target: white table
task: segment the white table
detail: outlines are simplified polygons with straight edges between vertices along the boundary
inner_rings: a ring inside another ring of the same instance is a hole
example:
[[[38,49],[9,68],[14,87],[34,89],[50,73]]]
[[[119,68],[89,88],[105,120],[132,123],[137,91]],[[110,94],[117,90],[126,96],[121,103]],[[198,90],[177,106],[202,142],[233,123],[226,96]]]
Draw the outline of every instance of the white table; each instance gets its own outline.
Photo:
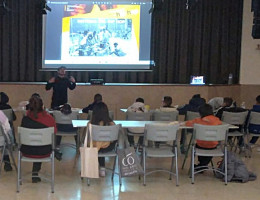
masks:
[[[145,124],[160,124],[165,125],[171,123],[167,121],[138,121],[122,120],[115,120],[114,123],[117,124],[121,124],[122,128],[140,128],[145,127]],[[86,127],[89,120],[72,120],[73,127]],[[193,128],[191,127],[181,126],[180,128]]]

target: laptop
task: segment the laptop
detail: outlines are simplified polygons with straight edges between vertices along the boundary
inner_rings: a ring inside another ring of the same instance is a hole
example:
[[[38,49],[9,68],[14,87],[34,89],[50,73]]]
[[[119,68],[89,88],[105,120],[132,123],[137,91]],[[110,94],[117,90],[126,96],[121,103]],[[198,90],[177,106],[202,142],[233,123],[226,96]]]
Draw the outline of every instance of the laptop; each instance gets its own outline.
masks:
[[[204,85],[205,83],[205,77],[203,76],[191,76],[190,83],[192,85]]]

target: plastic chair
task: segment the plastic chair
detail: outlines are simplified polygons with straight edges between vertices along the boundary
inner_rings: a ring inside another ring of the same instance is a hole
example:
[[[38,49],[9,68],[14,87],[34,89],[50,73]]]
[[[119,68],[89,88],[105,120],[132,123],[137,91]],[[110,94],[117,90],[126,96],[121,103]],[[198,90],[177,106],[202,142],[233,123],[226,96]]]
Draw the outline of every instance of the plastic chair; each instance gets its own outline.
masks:
[[[118,140],[119,132],[121,129],[121,124],[117,124],[117,125],[108,126],[104,126],[92,125],[92,140],[98,142],[96,141],[109,142],[113,142]],[[116,160],[118,156],[117,153],[117,142],[114,150],[104,153],[99,152],[98,155],[98,157],[114,157],[113,169],[109,168],[106,167],[106,170],[108,170],[112,171],[112,175],[111,180],[113,180],[115,174],[119,175],[119,181],[121,186],[121,180],[120,167],[118,164],[118,172],[115,172],[115,170]],[[88,185],[90,185],[90,180],[89,178],[87,179]]]
[[[254,111],[250,112],[250,114],[247,126],[247,132],[248,142],[251,135],[251,137],[260,137],[260,134],[251,133],[248,128],[248,125],[251,124],[260,126],[260,113],[258,112],[252,112]],[[253,147],[249,146],[248,145],[250,153],[249,155],[251,158],[252,152],[252,148]]]
[[[89,110],[87,119],[90,120],[91,120],[93,111],[91,110]],[[109,117],[112,119],[110,120],[114,120],[114,112],[113,111],[109,111]]]
[[[183,130],[182,131],[182,136],[183,138],[181,146],[181,152],[185,152],[185,156],[182,164],[182,168],[183,170],[188,156],[188,155],[191,145],[192,139],[192,135],[190,138],[189,145],[188,143],[187,150],[183,149],[185,148],[186,138],[188,133],[192,134],[192,131],[187,131],[189,130],[185,129]],[[185,121],[193,120],[193,119],[201,117],[199,116],[201,115],[197,112],[187,111],[186,115],[185,116]]]
[[[39,129],[33,129],[21,127],[18,127],[18,134],[19,138],[18,149],[18,165],[17,186],[17,192],[21,191],[20,190],[20,184],[22,184],[21,163],[22,162],[51,162],[51,180],[47,179],[45,179],[51,181],[51,190],[53,194],[54,192],[54,172],[55,174],[54,167],[54,151],[55,145],[54,140],[55,142],[54,135],[54,127],[43,128]],[[21,145],[37,146],[52,145],[52,150],[51,154],[46,157],[42,158],[35,158],[27,157],[20,152]]]
[[[225,177],[225,184],[227,184],[227,135],[229,124],[213,126],[207,125],[194,124],[194,129],[192,139],[192,150],[191,161],[192,159],[191,166],[191,172],[192,180],[191,182],[193,185],[194,181],[194,175],[203,171],[207,170],[211,170],[214,172],[218,172],[224,175]],[[194,164],[195,156],[207,156],[220,157],[224,156],[225,167],[225,171],[224,173],[214,167],[202,166],[194,168]],[[223,142],[224,140],[224,152],[220,145],[218,145],[216,149],[208,150],[196,148],[196,140],[209,141],[216,141]],[[197,170],[196,172],[194,171]]]
[[[146,124],[145,129],[144,140],[145,138],[145,144],[143,148],[143,158],[142,156],[144,173],[143,178],[143,184],[145,187],[146,183],[146,176],[151,174],[155,172],[166,172],[170,174],[170,180],[173,174],[176,176],[176,186],[180,185],[179,184],[178,175],[178,165],[177,158],[178,160],[177,150],[177,146],[176,142],[177,138],[177,133],[179,126],[180,125],[156,125]],[[147,166],[146,159],[147,158],[172,158],[171,166],[169,170],[162,168],[158,168],[147,171],[146,164]],[[152,146],[147,145],[148,141],[156,142],[159,141],[167,142],[171,142],[174,144],[172,145],[162,145],[158,147]],[[174,161],[175,163],[175,174],[173,171]]]
[[[236,152],[238,145],[238,138],[239,136],[243,138],[244,145],[245,143],[245,135],[244,128],[246,120],[248,113],[248,111],[240,112],[228,112],[224,111],[222,115],[222,119],[221,120],[226,123],[234,125],[240,126],[240,130],[236,130],[231,132],[228,132],[228,137],[234,137],[233,141],[231,143],[231,151],[234,146],[235,146],[235,152]],[[237,139],[237,144],[235,144],[235,143]]]
[[[8,117],[9,122],[13,122],[13,110],[11,109],[6,109],[1,111],[6,115],[7,119]]]
[[[9,156],[10,156],[14,166],[17,172],[17,168],[14,157],[12,151],[13,153],[13,151],[12,147],[13,148],[11,140],[9,136],[9,135],[4,133],[4,130],[1,123],[0,124],[0,148],[2,148],[1,154],[2,153],[0,164],[0,175],[1,173],[2,165],[4,157],[4,153],[7,149]]]
[[[53,115],[57,124],[72,125],[72,120],[77,120],[79,117],[79,112],[77,111],[72,111],[72,113],[67,115],[64,114],[59,111],[55,111],[57,110],[53,111]],[[72,137],[77,136],[77,140],[76,145],[69,143],[65,143],[60,145],[63,146],[68,146],[74,148],[79,152],[80,140],[79,133],[79,129],[75,129],[75,130],[69,132],[61,131],[58,130],[57,134],[56,132],[56,136],[65,136]]]
[[[13,116],[13,110],[11,109],[6,109],[1,111],[5,114],[9,121],[12,131],[14,139],[15,144],[16,143],[15,132],[15,130],[13,124],[13,119],[14,121]]]
[[[126,115],[126,120],[137,121],[150,121],[151,119],[152,113],[150,112],[128,112],[127,110]],[[137,136],[140,138],[139,139],[138,144],[135,144],[133,145],[137,147],[137,152],[139,147],[139,146],[143,144],[142,138],[141,140],[140,137],[143,137],[144,135],[144,128],[130,128],[128,129],[127,130],[128,140],[130,139],[131,141],[131,137]]]
[[[152,117],[153,121],[178,121],[178,116],[179,112],[178,111],[166,112],[158,111],[154,111]]]

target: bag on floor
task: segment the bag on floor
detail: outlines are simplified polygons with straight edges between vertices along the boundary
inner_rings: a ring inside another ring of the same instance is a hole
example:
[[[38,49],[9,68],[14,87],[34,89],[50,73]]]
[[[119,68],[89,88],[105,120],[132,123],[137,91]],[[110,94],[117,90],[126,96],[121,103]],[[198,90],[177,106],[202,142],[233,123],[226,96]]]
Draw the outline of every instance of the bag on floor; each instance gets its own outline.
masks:
[[[119,163],[120,171],[122,177],[136,176],[137,175],[143,174],[143,169],[140,163],[140,161],[133,147],[127,147],[124,149],[119,149],[117,150]]]
[[[227,181],[230,182],[232,181],[236,182],[240,182],[244,183],[250,181],[256,180],[257,176],[253,173],[247,170],[247,168],[245,164],[235,153],[228,151],[227,154]],[[219,163],[218,168],[218,170],[224,173],[225,169],[225,164],[223,160]],[[217,172],[216,171],[215,175],[217,178],[225,180],[224,179],[224,175]]]
[[[81,177],[94,178],[99,178],[98,156],[98,149],[94,147],[93,148],[92,133],[92,128],[91,124],[89,124],[86,130],[86,134],[83,147],[80,147],[81,165]],[[88,134],[89,136],[89,148],[88,145]]]

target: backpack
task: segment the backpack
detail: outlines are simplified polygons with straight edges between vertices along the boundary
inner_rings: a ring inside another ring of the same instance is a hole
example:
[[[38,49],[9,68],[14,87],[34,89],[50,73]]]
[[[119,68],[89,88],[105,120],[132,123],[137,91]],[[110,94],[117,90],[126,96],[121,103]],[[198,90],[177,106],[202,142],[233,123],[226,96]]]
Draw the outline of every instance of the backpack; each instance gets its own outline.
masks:
[[[228,182],[232,181],[245,183],[246,182],[255,180],[257,177],[255,174],[247,170],[247,168],[243,161],[237,156],[232,152],[227,151],[227,180]],[[223,159],[221,162],[219,162],[218,170],[223,173],[224,173],[225,169],[225,163]],[[225,180],[224,179],[224,175],[218,172],[216,172],[215,175],[217,178]]]

